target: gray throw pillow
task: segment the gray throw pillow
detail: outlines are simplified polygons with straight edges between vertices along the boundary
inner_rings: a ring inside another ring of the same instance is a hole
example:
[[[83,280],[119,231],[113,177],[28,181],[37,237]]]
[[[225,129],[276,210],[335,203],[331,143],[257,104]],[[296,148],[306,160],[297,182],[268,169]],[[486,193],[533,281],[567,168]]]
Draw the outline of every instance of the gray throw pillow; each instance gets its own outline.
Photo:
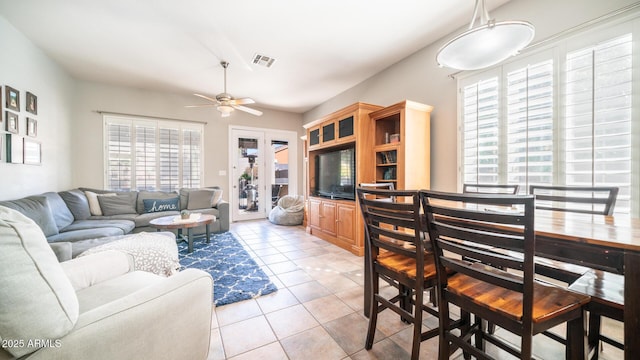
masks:
[[[65,191],[59,193],[76,220],[87,220],[91,215],[87,198],[83,191],[76,189]]]
[[[124,194],[126,195],[106,196],[98,196],[98,201],[100,205],[101,210],[104,216],[107,216],[123,214],[135,214],[136,210],[131,200],[131,196]]]
[[[136,208],[138,214],[145,213],[145,200],[150,199],[155,199],[153,200],[162,199],[173,199],[179,196],[176,192],[151,191],[146,190],[141,190],[138,192]]]
[[[0,298],[0,340],[25,340],[23,345],[5,347],[3,342],[3,350],[7,351],[14,357],[21,357],[34,351],[42,345],[28,340],[45,339],[60,339],[72,330],[79,316],[79,305],[74,289],[39,227],[31,220],[17,211],[0,206],[0,265],[0,287],[2,294]]]
[[[189,192],[187,208],[189,210],[204,209],[212,207],[212,199],[215,191],[211,190],[204,189],[202,190],[194,190]]]
[[[179,204],[179,197],[175,196],[175,197],[167,199],[143,199],[144,209],[144,213],[151,213],[169,211],[180,211]]]
[[[46,197],[44,196],[30,196],[24,198],[10,201],[0,202],[0,205],[16,210],[34,221],[41,229],[45,236],[51,236],[59,233],[57,226]]]

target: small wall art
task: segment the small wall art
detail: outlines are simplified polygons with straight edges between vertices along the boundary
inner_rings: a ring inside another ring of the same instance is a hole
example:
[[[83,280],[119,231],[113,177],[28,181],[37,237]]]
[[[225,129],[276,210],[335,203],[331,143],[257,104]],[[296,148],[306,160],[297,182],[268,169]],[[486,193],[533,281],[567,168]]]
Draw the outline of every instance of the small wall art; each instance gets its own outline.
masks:
[[[5,105],[8,109],[16,111],[20,111],[20,95],[19,91],[9,86],[5,85]]]
[[[26,92],[26,111],[31,113],[35,115],[37,115],[37,96],[36,96],[30,92]]]
[[[13,134],[6,134],[6,162],[19,164],[23,163],[23,156],[24,152],[23,145],[23,137]]]
[[[27,136],[33,137],[37,137],[37,120],[36,120],[32,118],[27,118],[26,133]]]
[[[14,113],[10,111],[5,111],[6,125],[6,131],[8,132],[17,134],[19,131],[18,118],[18,114]]]
[[[25,138],[23,139],[24,151],[24,164],[33,165],[41,165],[41,146],[40,142],[31,139]]]

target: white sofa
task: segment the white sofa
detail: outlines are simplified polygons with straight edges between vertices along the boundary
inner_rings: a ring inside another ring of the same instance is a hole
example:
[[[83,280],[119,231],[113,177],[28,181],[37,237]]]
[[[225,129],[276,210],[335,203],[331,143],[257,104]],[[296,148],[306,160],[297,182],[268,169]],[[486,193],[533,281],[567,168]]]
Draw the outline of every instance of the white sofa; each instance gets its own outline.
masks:
[[[133,259],[120,251],[106,251],[59,263],[40,228],[30,219],[15,210],[0,206],[0,308],[0,359],[206,359],[209,347],[212,310],[212,277],[204,271],[188,269],[169,277],[165,277],[142,271],[132,271]]]

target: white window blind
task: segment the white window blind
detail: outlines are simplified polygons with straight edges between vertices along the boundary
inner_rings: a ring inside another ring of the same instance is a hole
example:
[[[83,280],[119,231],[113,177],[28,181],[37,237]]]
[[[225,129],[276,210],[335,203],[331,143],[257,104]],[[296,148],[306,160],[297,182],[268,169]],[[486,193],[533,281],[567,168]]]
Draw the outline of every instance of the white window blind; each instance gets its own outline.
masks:
[[[499,117],[499,84],[498,77],[491,78],[474,83],[464,87],[462,92],[463,100],[463,155],[464,183],[498,183],[499,169],[498,147],[500,134]]]
[[[620,188],[615,211],[628,213],[630,209],[631,161],[632,66],[632,35],[628,34],[623,36],[582,49],[567,54],[566,68],[564,141],[565,145],[565,181],[567,185],[600,186],[616,186]]]
[[[105,188],[115,190],[152,190],[175,191],[182,187],[201,187],[203,165],[202,141],[203,127],[199,125],[184,124],[175,121],[145,120],[115,116],[104,115],[105,135],[105,174]]]
[[[520,193],[527,193],[530,184],[583,186],[616,186],[620,189],[614,213],[628,213],[639,217],[640,192],[637,188],[640,178],[640,154],[637,150],[640,145],[640,133],[631,131],[640,127],[640,117],[632,118],[634,100],[633,77],[634,70],[633,29],[627,23],[604,32],[594,32],[579,38],[579,42],[561,42],[544,51],[460,80],[459,85],[461,155],[460,178],[463,183],[492,184],[520,184]]]
[[[552,184],[553,180],[553,60],[548,60],[507,73],[507,138],[507,184],[520,184],[521,193],[526,193],[529,184]]]

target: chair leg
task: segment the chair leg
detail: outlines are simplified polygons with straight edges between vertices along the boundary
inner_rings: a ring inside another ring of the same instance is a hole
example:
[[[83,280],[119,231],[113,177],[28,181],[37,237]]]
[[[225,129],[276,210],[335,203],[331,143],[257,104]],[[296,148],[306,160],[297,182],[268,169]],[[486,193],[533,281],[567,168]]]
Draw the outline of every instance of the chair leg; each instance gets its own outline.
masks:
[[[374,271],[372,271],[371,278],[371,291],[369,295],[370,297],[369,321],[369,325],[365,345],[365,349],[370,350],[373,345],[377,322],[377,317],[379,309],[379,303],[375,295],[379,293],[379,279],[378,274]]]
[[[601,318],[599,314],[589,313],[588,336],[588,340],[589,350],[594,352],[591,360],[598,360],[600,350],[600,336]]]
[[[423,303],[424,297],[424,293],[423,289],[418,288],[416,291],[415,307],[413,327],[413,337],[411,359],[414,360],[419,360],[420,351],[422,328],[422,306],[419,305]]]
[[[581,317],[567,322],[567,334],[566,357],[568,359],[582,360],[587,358],[589,353],[587,335],[585,330],[586,324],[586,318],[583,310],[583,316]]]

